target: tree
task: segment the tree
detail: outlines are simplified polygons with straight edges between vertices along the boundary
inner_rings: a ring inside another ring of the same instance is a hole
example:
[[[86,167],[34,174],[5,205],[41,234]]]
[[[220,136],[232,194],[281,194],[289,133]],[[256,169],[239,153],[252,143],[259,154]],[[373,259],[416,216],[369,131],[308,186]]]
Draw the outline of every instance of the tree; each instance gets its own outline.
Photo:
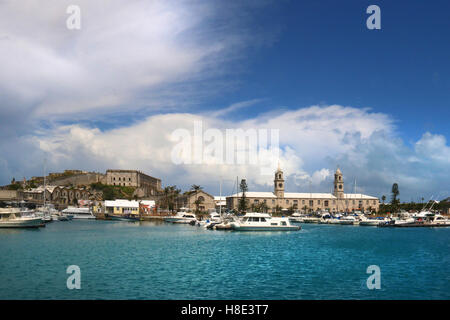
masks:
[[[393,211],[397,211],[398,205],[400,201],[397,198],[400,193],[399,190],[398,184],[396,183],[394,183],[391,190],[392,194],[392,199],[391,203],[392,205]]]
[[[400,193],[399,190],[398,184],[396,183],[394,183],[392,187],[391,194],[392,192],[392,199],[391,203],[395,205],[396,203],[397,205],[397,198]]]
[[[199,210],[199,206],[202,201],[199,202],[197,197],[197,193],[201,190],[204,189],[199,185],[195,185],[195,184],[191,186],[191,191],[195,192],[196,200],[195,199],[194,203],[196,206],[196,212],[198,215]]]
[[[384,195],[381,197],[382,200],[383,206],[386,199],[386,196]]]
[[[248,191],[248,187],[245,179],[242,179],[240,184],[240,188],[242,195],[240,199],[239,198],[238,209],[241,212],[245,212],[247,209],[247,201],[245,193]]]

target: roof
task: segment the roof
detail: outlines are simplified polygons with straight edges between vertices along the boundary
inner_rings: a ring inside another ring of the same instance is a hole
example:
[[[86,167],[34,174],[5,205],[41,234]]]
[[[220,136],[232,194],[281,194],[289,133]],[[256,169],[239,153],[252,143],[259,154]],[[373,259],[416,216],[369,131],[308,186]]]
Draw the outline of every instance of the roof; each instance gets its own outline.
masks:
[[[226,201],[226,197],[224,196],[219,197],[221,196],[214,196],[214,200],[217,201],[221,201],[219,200],[224,201]]]
[[[347,199],[367,199],[378,200],[378,198],[376,197],[371,196],[362,194],[344,194],[344,198]]]
[[[141,204],[145,206],[149,206],[151,207],[155,206],[155,201],[153,200],[141,200],[140,203]]]
[[[105,200],[105,207],[122,207],[135,208],[139,208],[139,202],[134,200],[130,200],[118,199],[116,200]]]
[[[336,199],[336,198],[333,194],[329,193],[285,193],[284,196],[284,198],[290,198],[315,199]]]
[[[246,197],[251,198],[276,198],[275,194],[272,192],[246,192],[245,195]],[[242,196],[242,192],[241,192],[232,195],[228,197],[240,197]]]

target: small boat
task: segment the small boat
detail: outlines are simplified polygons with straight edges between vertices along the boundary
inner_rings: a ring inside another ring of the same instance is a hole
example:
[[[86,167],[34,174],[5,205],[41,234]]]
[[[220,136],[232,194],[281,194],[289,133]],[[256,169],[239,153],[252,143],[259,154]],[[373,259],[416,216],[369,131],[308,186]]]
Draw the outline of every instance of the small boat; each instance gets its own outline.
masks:
[[[93,214],[90,208],[82,207],[81,208],[75,207],[69,207],[60,212],[64,215],[68,216],[72,216],[72,219],[96,219],[96,218]]]
[[[290,222],[293,223],[302,223],[304,219],[305,216],[302,214],[298,212],[294,212],[289,218]]]
[[[164,219],[164,221],[172,223],[185,224],[195,224],[197,223],[197,219],[195,215],[191,213],[185,212],[178,212],[175,216],[171,216]]]
[[[20,210],[16,208],[0,208],[0,228],[33,228],[44,227],[45,225],[44,221],[40,217],[26,216],[22,216]]]
[[[322,218],[311,216],[307,217],[304,217],[303,219],[303,223],[319,223],[321,219]]]
[[[289,220],[289,218],[281,217],[273,217],[267,213],[247,213],[242,220],[235,221],[230,223],[232,229],[236,231],[297,231],[301,229],[301,227],[297,225],[292,225]]]

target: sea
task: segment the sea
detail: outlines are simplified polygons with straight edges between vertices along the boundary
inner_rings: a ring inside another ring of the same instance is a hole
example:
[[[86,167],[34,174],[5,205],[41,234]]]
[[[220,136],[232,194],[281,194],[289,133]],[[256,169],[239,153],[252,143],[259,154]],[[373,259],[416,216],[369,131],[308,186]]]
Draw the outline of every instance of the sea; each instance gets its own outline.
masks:
[[[66,222],[56,221],[38,229],[0,229],[0,299],[150,299],[154,300],[189,299],[237,299],[284,299],[292,300],[307,299],[450,299],[450,228],[388,228],[336,225],[303,224],[301,231],[279,232],[239,232],[206,230],[197,226],[168,224],[162,222],[90,221],[75,220]],[[73,287],[77,282],[79,289]]]

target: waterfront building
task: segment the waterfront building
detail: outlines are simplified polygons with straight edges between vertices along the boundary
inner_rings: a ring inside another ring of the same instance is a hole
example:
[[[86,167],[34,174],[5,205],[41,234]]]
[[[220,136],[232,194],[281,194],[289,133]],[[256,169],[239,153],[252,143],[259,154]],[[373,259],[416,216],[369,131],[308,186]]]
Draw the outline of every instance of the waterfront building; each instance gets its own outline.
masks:
[[[285,192],[285,183],[283,171],[278,167],[274,177],[274,192],[246,192],[247,204],[248,208],[259,206],[264,203],[268,211],[274,213],[278,210],[288,209],[301,210],[307,212],[322,210],[333,212],[343,211],[347,212],[359,210],[378,211],[379,207],[379,198],[363,194],[353,193],[344,193],[344,181],[342,172],[338,167],[334,176],[334,193],[293,193]],[[242,193],[236,193],[226,198],[227,208],[235,210],[238,208],[238,200],[242,197]]]
[[[214,197],[208,193],[202,190],[196,191],[189,191],[178,197],[177,204],[178,208],[183,207],[188,208],[192,211],[195,211],[197,208],[196,201],[199,200],[198,210],[201,212],[205,212],[214,210],[216,206],[215,203]]]
[[[78,204],[78,200],[88,200],[94,198],[95,194],[91,191],[83,187],[79,188],[60,186],[46,186],[45,191],[45,197],[46,201],[50,202],[57,205],[74,205]],[[39,187],[26,190],[23,191],[23,200],[27,200],[32,202],[39,203],[43,202],[44,198],[44,186],[39,186]]]
[[[120,186],[128,186],[138,188],[141,192],[137,195],[138,197],[149,196],[156,196],[161,190],[161,179],[155,178],[136,170],[118,170],[108,169],[106,172],[106,177],[105,181],[107,185]]]
[[[139,213],[139,202],[134,200],[130,200],[119,199],[115,200],[105,200],[104,204],[105,208],[105,213],[117,215],[130,214],[138,215]]]
[[[219,212],[221,206],[222,210],[222,211],[226,209],[226,197],[224,196],[214,196],[215,208],[217,212]]]

